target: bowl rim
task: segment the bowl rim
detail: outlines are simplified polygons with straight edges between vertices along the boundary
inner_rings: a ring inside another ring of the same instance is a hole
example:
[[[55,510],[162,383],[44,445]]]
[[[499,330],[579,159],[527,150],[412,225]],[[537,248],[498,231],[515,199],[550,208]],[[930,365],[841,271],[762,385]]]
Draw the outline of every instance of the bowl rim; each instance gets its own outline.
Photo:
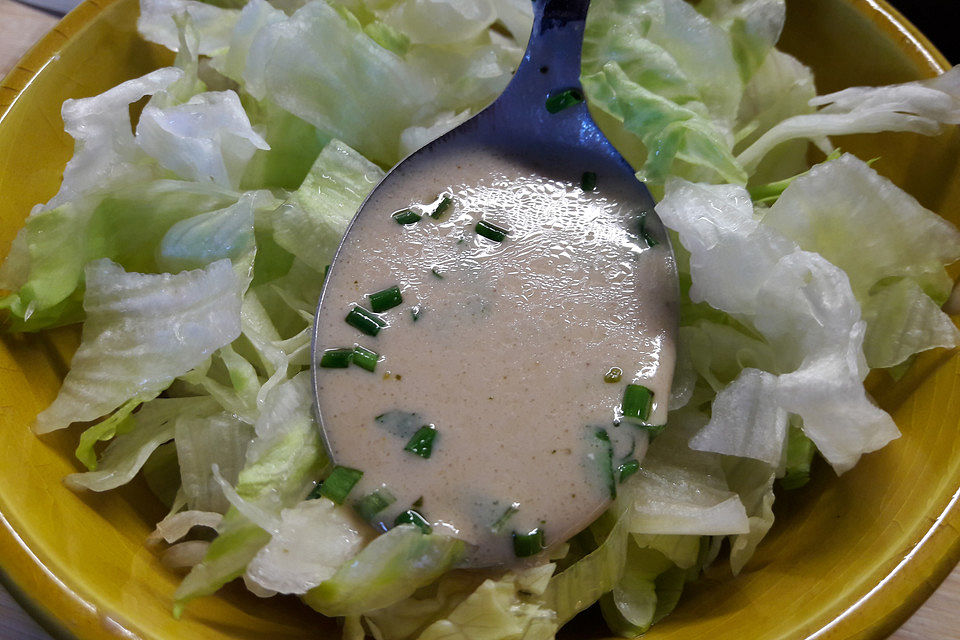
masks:
[[[960,487],[957,488],[942,511],[937,514],[920,540],[874,587],[820,628],[808,634],[804,640],[836,640],[853,637],[876,640],[887,637],[903,624],[923,603],[960,562]],[[47,569],[11,524],[4,513],[0,512],[0,582],[15,600],[45,631],[58,640],[116,640],[129,637],[131,631],[125,628],[110,630],[96,624],[99,615],[80,594],[74,592]],[[0,82],[0,125],[29,85],[59,53],[68,41],[103,16],[107,9],[123,0],[84,0],[32,46]],[[885,0],[843,0],[876,28],[897,40],[900,50],[932,76],[950,69],[950,63],[923,33]],[[84,635],[76,635],[70,626],[84,629]],[[872,621],[866,625],[862,622],[865,616]]]

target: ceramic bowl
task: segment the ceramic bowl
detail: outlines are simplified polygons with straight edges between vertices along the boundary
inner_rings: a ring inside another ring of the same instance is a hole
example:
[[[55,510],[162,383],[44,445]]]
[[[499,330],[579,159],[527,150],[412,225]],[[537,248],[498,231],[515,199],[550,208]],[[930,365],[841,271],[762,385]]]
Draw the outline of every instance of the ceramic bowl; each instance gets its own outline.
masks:
[[[725,567],[716,567],[688,590],[676,611],[647,635],[648,640],[701,638],[724,639],[882,638],[899,626],[960,559],[960,354],[940,350],[922,355],[907,376],[895,383],[884,375],[872,375],[867,384],[881,406],[892,414],[904,435],[839,479],[823,465],[809,485],[777,500],[777,523],[743,573],[734,580]],[[152,640],[338,637],[340,632],[292,599],[259,600],[234,587],[192,604],[180,622],[171,617],[171,596],[180,577],[165,570],[143,542],[163,511],[143,486],[135,484],[105,495],[78,495],[61,484],[61,477],[79,469],[73,454],[76,432],[65,431],[38,438],[28,429],[35,415],[53,399],[80,333],[72,327],[31,336],[4,336],[0,341],[0,558],[3,581],[55,636],[88,640],[138,637]],[[58,189],[60,173],[72,150],[72,140],[63,132],[59,106],[65,98],[88,96],[170,62],[171,55],[138,39],[135,32],[137,0],[87,0],[43,39],[0,86],[0,250],[5,252],[31,205],[49,199]],[[814,68],[821,93],[849,86],[892,83],[930,76],[948,66],[927,40],[881,0],[792,0],[781,46]],[[874,166],[931,209],[960,224],[960,141],[955,131],[936,138],[904,134],[840,138],[837,143],[865,158],[880,157]],[[588,616],[574,621],[571,636],[602,635],[602,623]]]

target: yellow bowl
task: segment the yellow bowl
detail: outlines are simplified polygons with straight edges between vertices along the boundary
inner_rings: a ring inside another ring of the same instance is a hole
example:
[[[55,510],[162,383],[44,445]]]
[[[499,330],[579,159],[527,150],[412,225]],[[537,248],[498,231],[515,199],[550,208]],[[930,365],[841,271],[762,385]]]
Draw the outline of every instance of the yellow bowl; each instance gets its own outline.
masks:
[[[810,485],[777,501],[777,524],[741,577],[733,580],[723,568],[712,569],[705,579],[689,588],[677,610],[647,636],[650,640],[690,638],[730,639],[883,638],[901,624],[960,559],[960,358],[953,352],[924,353],[906,377],[895,384],[883,376],[872,376],[868,384],[881,406],[892,414],[904,435],[839,479],[824,466]],[[164,569],[142,542],[162,512],[143,486],[137,484],[107,495],[77,495],[59,481],[79,467],[72,454],[77,434],[63,432],[37,439],[28,429],[35,415],[53,399],[78,338],[77,330],[63,329],[37,336],[3,337],[0,350],[0,578],[55,635],[87,639],[260,638],[337,637],[339,633],[291,599],[258,600],[235,588],[195,603],[179,623],[171,617],[171,596],[179,578]],[[0,247],[7,248],[31,206],[54,195],[73,143],[61,128],[60,105],[66,98],[92,95],[171,61],[171,55],[136,38],[137,0],[87,0],[44,38],[0,86]],[[821,93],[852,85],[893,83],[932,75],[948,67],[942,56],[896,12],[880,0],[792,0],[782,46],[814,68]],[[933,139],[907,134],[843,138],[838,143],[865,158],[881,157],[874,166],[947,219],[960,224],[960,140],[955,131]],[[595,620],[576,621],[575,635],[600,633]]]

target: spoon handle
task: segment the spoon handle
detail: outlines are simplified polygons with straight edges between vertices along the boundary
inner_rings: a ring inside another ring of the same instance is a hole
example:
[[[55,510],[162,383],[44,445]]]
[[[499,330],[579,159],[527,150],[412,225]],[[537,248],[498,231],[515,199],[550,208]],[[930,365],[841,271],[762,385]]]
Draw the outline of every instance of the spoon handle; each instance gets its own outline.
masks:
[[[590,0],[533,0],[534,20],[531,35],[523,58],[514,77],[501,95],[474,124],[492,139],[506,141],[515,148],[526,149],[539,148],[541,153],[550,148],[552,153],[568,154],[579,149],[587,149],[617,158],[628,167],[590,117],[580,82],[581,55],[586,17]],[[556,98],[570,98],[558,110]]]
[[[546,68],[553,81],[562,84],[579,87],[582,44],[585,21],[591,0],[533,0],[534,10],[534,20],[531,34],[524,57],[517,74],[525,67],[530,71],[542,73],[541,69]]]

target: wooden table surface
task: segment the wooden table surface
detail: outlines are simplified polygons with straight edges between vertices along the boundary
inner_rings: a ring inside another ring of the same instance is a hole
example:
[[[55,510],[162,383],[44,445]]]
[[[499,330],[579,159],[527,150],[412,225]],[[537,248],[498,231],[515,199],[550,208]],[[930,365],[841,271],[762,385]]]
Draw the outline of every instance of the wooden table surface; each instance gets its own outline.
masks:
[[[960,640],[960,567],[959,565],[919,610],[899,629],[891,636],[891,640]],[[58,17],[9,0],[0,0],[0,77],[4,76],[31,45],[56,24]],[[0,586],[0,638],[7,640],[51,640],[50,636],[14,602],[8,593]]]

